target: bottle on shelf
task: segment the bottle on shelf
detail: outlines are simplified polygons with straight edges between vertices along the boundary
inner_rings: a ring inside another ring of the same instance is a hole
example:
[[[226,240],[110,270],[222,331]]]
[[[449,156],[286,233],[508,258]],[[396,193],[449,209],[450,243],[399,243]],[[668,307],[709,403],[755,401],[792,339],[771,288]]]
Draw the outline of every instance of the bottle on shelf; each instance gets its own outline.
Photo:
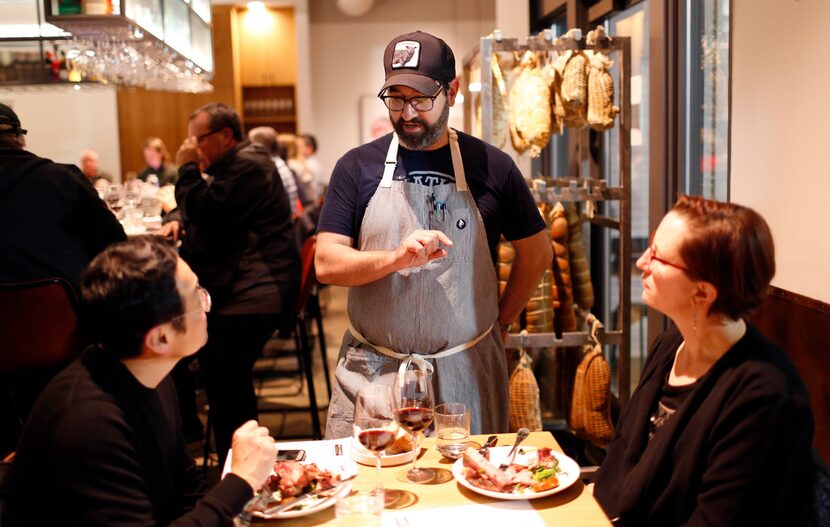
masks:
[[[81,0],[58,0],[57,4],[58,6],[58,15],[79,15],[83,12]]]
[[[113,7],[112,0],[84,0],[83,10],[85,15],[111,15],[113,11]]]

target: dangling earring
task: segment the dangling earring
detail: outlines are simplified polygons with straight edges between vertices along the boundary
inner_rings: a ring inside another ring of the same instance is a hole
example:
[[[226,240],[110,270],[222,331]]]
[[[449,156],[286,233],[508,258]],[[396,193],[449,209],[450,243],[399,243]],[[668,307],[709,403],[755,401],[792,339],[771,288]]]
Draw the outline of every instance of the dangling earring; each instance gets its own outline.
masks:
[[[696,342],[697,322],[697,318],[698,316],[696,307],[693,307],[693,332],[692,337]]]

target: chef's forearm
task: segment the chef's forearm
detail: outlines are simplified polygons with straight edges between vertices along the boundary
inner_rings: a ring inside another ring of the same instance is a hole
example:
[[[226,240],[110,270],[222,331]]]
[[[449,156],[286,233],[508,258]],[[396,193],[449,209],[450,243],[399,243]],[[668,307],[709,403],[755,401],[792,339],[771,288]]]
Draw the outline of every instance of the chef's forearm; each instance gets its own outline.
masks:
[[[327,284],[350,287],[368,284],[386,276],[397,269],[395,251],[360,251],[351,247],[351,238],[329,233],[319,233],[315,259],[315,269],[318,282]]]
[[[535,235],[511,242],[515,250],[515,257],[507,283],[499,303],[499,315],[498,322],[503,323],[511,323],[515,321],[527,303],[545,272],[550,267],[553,256],[549,237],[546,232],[542,231]]]

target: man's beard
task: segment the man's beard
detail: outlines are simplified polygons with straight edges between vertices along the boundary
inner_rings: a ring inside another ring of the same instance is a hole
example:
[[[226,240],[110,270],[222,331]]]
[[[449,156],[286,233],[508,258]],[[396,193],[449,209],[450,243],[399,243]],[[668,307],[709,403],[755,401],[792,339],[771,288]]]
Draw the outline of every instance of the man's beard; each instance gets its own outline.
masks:
[[[437,141],[444,134],[448,120],[450,105],[445,103],[443,111],[436,122],[432,125],[417,117],[406,122],[413,123],[422,125],[424,129],[419,132],[408,132],[404,130],[404,121],[402,117],[392,123],[400,141],[403,146],[410,150],[425,150]]]

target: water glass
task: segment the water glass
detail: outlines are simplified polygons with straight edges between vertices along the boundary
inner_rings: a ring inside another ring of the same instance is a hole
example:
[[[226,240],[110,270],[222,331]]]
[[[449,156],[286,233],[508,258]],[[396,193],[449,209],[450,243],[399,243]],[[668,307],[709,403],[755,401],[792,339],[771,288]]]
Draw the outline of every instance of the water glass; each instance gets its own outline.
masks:
[[[437,447],[440,453],[445,457],[453,460],[461,457],[470,443],[470,432],[471,412],[465,404],[451,402],[436,406],[434,412]]]
[[[143,210],[134,206],[127,206],[123,209],[125,218],[123,222],[125,231],[129,234],[143,232],[145,229],[143,222],[144,215]]]
[[[337,522],[340,527],[381,527],[381,516],[384,506],[384,489],[376,488],[374,489],[357,490],[337,498],[335,509]]]

